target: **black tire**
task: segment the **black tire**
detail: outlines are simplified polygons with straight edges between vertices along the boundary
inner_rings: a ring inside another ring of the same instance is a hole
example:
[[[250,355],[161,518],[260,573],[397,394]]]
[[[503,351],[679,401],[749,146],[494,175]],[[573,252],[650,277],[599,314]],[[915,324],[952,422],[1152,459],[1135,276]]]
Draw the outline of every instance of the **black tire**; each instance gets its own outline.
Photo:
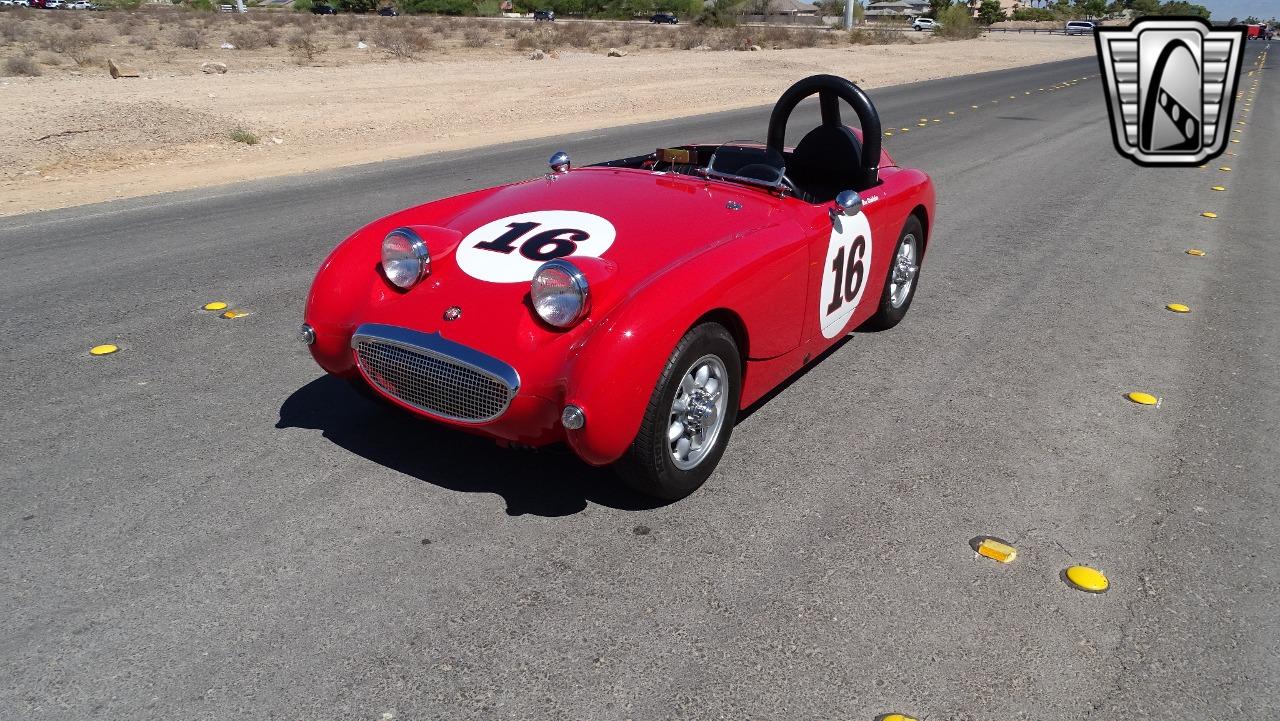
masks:
[[[673,501],[687,496],[702,486],[718,464],[729,441],[737,417],[742,375],[740,355],[734,338],[725,327],[717,323],[704,323],[690,330],[678,343],[665,366],[647,407],[639,430],[629,449],[613,466],[626,484],[637,492],[664,500]],[[695,363],[708,355],[717,357],[727,372],[728,393],[721,427],[712,445],[696,466],[684,471],[675,465],[667,438],[671,409],[682,379]]]
[[[898,324],[905,316],[912,302],[919,283],[919,272],[917,272],[904,301],[899,306],[894,307],[891,296],[891,279],[899,250],[909,236],[915,239],[916,247],[916,264],[920,266],[926,240],[921,222],[916,215],[910,215],[895,245],[886,276],[877,312],[863,324],[862,329],[874,331],[890,329]]]

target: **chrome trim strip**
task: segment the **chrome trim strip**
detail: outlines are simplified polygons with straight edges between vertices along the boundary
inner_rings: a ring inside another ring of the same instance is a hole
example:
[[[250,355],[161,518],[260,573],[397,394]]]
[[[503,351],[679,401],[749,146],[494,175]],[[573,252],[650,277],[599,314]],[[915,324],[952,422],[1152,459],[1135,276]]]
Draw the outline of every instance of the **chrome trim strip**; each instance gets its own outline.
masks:
[[[412,403],[393,395],[398,400],[414,407],[429,415],[463,423],[484,423],[500,417],[507,409],[521,387],[519,373],[510,365],[498,359],[461,344],[443,338],[439,332],[427,333],[390,325],[369,323],[358,326],[353,334],[349,346],[355,351],[360,340],[370,340],[399,346],[411,351],[435,357],[443,361],[464,365],[505,385],[509,391],[506,403],[498,413],[483,419],[456,418]],[[359,352],[353,352],[357,365],[367,379],[368,373],[362,364]],[[371,381],[372,385],[381,392],[386,392]]]

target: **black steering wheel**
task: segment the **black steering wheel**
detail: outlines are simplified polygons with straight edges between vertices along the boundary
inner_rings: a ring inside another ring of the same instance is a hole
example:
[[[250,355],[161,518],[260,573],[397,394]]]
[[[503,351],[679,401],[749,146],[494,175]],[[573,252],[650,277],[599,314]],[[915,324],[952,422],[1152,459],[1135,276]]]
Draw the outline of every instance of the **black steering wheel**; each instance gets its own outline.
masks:
[[[820,202],[834,197],[834,193],[847,189],[862,191],[877,185],[881,150],[882,128],[878,113],[867,94],[853,82],[837,76],[822,74],[802,79],[785,91],[776,104],[770,116],[766,145],[771,150],[782,153],[788,121],[794,108],[804,99],[815,94],[819,96],[822,122],[801,141],[787,167],[806,194]],[[861,143],[841,121],[839,99],[847,102],[856,112],[863,134]]]

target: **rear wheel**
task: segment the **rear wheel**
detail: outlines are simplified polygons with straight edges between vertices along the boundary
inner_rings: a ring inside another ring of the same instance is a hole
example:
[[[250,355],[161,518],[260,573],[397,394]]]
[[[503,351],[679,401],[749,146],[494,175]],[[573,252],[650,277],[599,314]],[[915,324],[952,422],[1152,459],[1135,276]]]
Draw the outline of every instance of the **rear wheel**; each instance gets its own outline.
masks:
[[[864,328],[868,330],[884,330],[896,326],[905,315],[914,297],[924,243],[923,229],[918,217],[912,214],[905,224],[891,260],[877,312],[866,323]]]
[[[675,500],[689,495],[704,483],[719,462],[735,425],[740,394],[741,362],[736,343],[727,329],[716,323],[705,323],[689,331],[677,345],[663,370],[646,410],[640,429],[626,454],[613,467],[629,486],[638,492],[666,500]]]

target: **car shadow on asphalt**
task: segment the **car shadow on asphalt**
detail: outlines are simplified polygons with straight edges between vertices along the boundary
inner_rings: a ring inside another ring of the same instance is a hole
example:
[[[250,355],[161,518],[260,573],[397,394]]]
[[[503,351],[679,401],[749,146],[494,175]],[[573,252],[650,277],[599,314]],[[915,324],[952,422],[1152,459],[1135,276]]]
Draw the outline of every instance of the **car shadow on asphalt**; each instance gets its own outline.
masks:
[[[666,504],[630,491],[608,469],[589,466],[577,459],[567,448],[557,447],[538,452],[504,449],[483,438],[441,427],[386,405],[377,404],[361,396],[347,382],[325,374],[294,392],[281,406],[276,428],[300,428],[320,430],[326,439],[355,454],[391,469],[451,491],[493,493],[504,498],[508,515],[566,516],[582,511],[591,503],[623,510],[647,510]]]

